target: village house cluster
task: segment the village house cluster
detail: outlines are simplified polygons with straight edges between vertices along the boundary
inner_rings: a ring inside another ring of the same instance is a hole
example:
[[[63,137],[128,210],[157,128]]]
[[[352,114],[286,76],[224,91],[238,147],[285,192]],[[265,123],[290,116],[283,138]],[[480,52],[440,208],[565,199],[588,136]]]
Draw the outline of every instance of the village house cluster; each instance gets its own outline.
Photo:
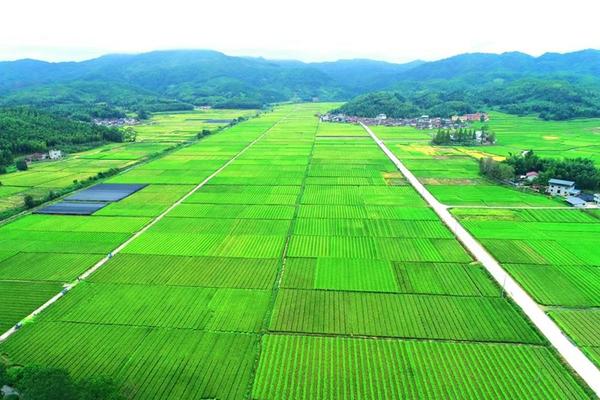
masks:
[[[576,188],[576,183],[573,181],[551,178],[548,182],[545,192],[552,196],[559,196],[564,198],[565,202],[571,206],[579,208],[595,208],[600,206],[600,193],[586,193]],[[538,172],[532,171],[524,175],[520,176],[517,186],[523,186],[523,184],[529,184],[538,191],[541,189],[539,185],[535,185],[539,176]]]
[[[466,127],[469,122],[489,121],[489,116],[485,113],[476,113],[472,114],[467,114],[460,116],[457,115],[450,118],[432,117],[425,115],[414,118],[389,118],[384,114],[380,114],[374,118],[359,117],[342,114],[325,114],[320,116],[321,122],[360,123],[371,126],[375,125],[392,126],[406,126],[413,127],[417,129],[458,129]]]
[[[546,192],[553,196],[562,196],[569,205],[579,208],[588,207],[597,207],[600,203],[600,193],[593,194],[589,193],[585,193],[575,187],[575,182],[566,180],[556,179],[550,179],[548,182],[548,186]]]
[[[134,125],[138,123],[138,119],[127,117],[123,118],[94,118],[92,121],[94,124],[107,127],[117,127]]]

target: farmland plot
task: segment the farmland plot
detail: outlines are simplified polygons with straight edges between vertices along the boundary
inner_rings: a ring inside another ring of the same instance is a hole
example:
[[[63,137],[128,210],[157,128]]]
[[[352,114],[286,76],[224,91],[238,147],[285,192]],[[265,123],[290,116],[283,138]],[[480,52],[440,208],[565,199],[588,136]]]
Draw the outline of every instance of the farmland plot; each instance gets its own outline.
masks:
[[[264,348],[253,387],[252,399],[313,399],[317,398],[346,399],[478,399],[519,398],[536,399],[587,398],[586,394],[547,348],[536,346],[518,346],[503,344],[475,344],[421,341],[360,339],[343,337],[324,337],[288,335],[268,335],[263,341]]]
[[[595,311],[600,305],[600,252],[595,238],[600,230],[600,221],[591,214],[580,210],[508,210],[456,209],[452,212],[462,221],[464,226],[472,232],[503,265],[506,270],[542,305],[549,306],[548,313],[579,346],[600,366],[596,351],[598,344],[593,344],[593,334],[588,333],[597,320]]]
[[[331,124],[320,124],[314,116],[328,105],[287,105],[173,153],[114,179],[135,181],[146,177],[154,183],[128,198],[105,208],[90,218],[109,218],[107,222],[127,217],[132,228],[163,211],[246,147],[245,151],[218,174],[133,241],[52,308],[0,346],[0,352],[19,363],[38,363],[67,368],[76,376],[112,375],[135,399],[245,399],[506,398],[589,398],[589,394],[488,276],[473,260],[364,132]],[[90,231],[95,224],[70,225],[78,240],[93,232],[101,241],[124,232]],[[34,235],[50,231],[34,220],[29,224]],[[0,263],[14,256],[15,249],[0,252]]]

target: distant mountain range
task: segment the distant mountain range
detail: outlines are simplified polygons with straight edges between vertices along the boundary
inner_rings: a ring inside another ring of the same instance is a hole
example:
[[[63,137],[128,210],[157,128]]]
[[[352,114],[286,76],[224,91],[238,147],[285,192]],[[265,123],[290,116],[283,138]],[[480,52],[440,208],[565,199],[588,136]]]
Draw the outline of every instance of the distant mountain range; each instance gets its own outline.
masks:
[[[538,57],[516,52],[497,54],[472,53],[464,54],[433,62],[416,61],[404,64],[398,64],[362,59],[315,63],[230,56],[211,50],[172,50],[130,55],[108,55],[87,61],[52,63],[28,59],[9,62],[0,62],[0,106],[33,105],[64,113],[98,114],[143,108],[149,111],[183,109],[205,104],[221,107],[259,107],[268,103],[292,100],[348,100],[358,95],[381,90],[415,93],[421,91],[467,91],[477,88],[505,90],[523,79],[559,82],[563,85],[574,85],[574,91],[584,96],[587,90],[594,91],[600,88],[600,50],[585,50],[566,54],[548,53]]]

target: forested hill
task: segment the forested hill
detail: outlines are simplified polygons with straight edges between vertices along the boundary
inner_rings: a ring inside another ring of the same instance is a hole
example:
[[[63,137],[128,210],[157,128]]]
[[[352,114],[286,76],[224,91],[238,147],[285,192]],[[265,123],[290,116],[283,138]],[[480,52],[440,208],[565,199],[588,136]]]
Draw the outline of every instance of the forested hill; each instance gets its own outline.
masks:
[[[272,102],[303,100],[346,100],[370,92],[391,91],[399,94],[417,108],[426,110],[438,104],[420,106],[415,99],[426,103],[438,96],[442,101],[462,102],[474,107],[493,105],[515,113],[536,112],[549,119],[597,115],[596,93],[600,92],[600,51],[590,50],[564,54],[551,53],[535,57],[520,53],[488,54],[464,54],[438,61],[400,64],[369,60],[342,60],[334,62],[310,63],[230,56],[211,50],[173,50],[130,55],[109,55],[82,62],[51,63],[33,60],[0,62],[0,106],[32,105],[64,115],[83,119],[95,116],[115,116],[127,111],[142,109],[149,111],[188,109],[198,105],[257,108]],[[455,102],[450,108],[462,106]]]
[[[447,81],[442,87],[432,87],[424,89],[422,85],[415,86],[405,85],[402,90],[376,92],[356,97],[335,111],[353,116],[372,117],[382,113],[395,118],[413,117],[425,114],[436,117],[447,117],[458,114],[494,109],[517,115],[536,114],[546,120],[560,120],[589,117],[600,117],[600,88],[598,84],[563,80],[532,78],[524,78],[515,81],[504,83],[491,82],[480,86],[466,86],[456,82]]]
[[[22,107],[24,108],[4,109],[0,110],[0,170],[13,162],[13,156],[36,152],[45,152],[53,148],[58,148],[64,151],[72,151],[112,141],[117,142],[124,140],[121,132],[113,128],[109,128],[63,118],[41,111]]]

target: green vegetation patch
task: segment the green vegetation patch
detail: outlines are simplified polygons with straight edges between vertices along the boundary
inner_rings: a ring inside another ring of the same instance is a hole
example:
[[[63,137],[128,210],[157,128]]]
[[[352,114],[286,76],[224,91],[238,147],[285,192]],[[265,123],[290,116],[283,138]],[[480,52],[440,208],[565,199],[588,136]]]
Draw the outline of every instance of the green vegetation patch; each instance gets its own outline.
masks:
[[[103,255],[93,254],[85,254],[37,253],[20,252],[11,257],[0,262],[0,279],[15,280],[27,280],[67,282],[71,281],[91,267],[103,257]]]
[[[52,297],[61,291],[62,285],[57,283],[41,282],[22,282],[0,281],[0,332],[4,332],[24,318]]]
[[[419,341],[359,339],[355,338],[273,335],[267,335],[263,340],[261,355],[252,394],[253,398],[276,400],[324,398],[347,399],[440,399],[444,398],[461,399],[493,399],[504,398],[545,400],[552,398],[586,399],[591,398],[549,349],[536,346],[522,346],[502,344],[477,344]]]
[[[242,398],[250,385],[251,373],[258,350],[256,335],[227,333],[199,332],[190,335],[190,331],[141,327],[45,322],[40,322],[34,326],[26,328],[8,342],[0,345],[0,351],[7,354],[15,362],[22,364],[37,364],[65,368],[75,377],[109,375],[128,390],[128,395],[137,399],[159,399],[168,396],[175,398],[204,398],[237,399]]]
[[[137,284],[159,285],[221,287],[256,289],[262,289],[266,290],[272,288],[281,262],[277,259],[210,257],[193,257],[127,254],[120,253],[111,260],[90,278],[93,282],[104,283]]]
[[[412,295],[358,292],[346,292],[282,289],[277,296],[273,317],[269,327],[271,331],[349,335],[355,335],[484,341],[497,341],[523,343],[541,343],[541,339],[524,318],[503,298]]]
[[[132,285],[120,285],[93,283],[87,283],[42,317],[55,321],[97,324],[159,327],[219,331],[258,332],[264,318],[271,295],[270,291],[218,288]]]

